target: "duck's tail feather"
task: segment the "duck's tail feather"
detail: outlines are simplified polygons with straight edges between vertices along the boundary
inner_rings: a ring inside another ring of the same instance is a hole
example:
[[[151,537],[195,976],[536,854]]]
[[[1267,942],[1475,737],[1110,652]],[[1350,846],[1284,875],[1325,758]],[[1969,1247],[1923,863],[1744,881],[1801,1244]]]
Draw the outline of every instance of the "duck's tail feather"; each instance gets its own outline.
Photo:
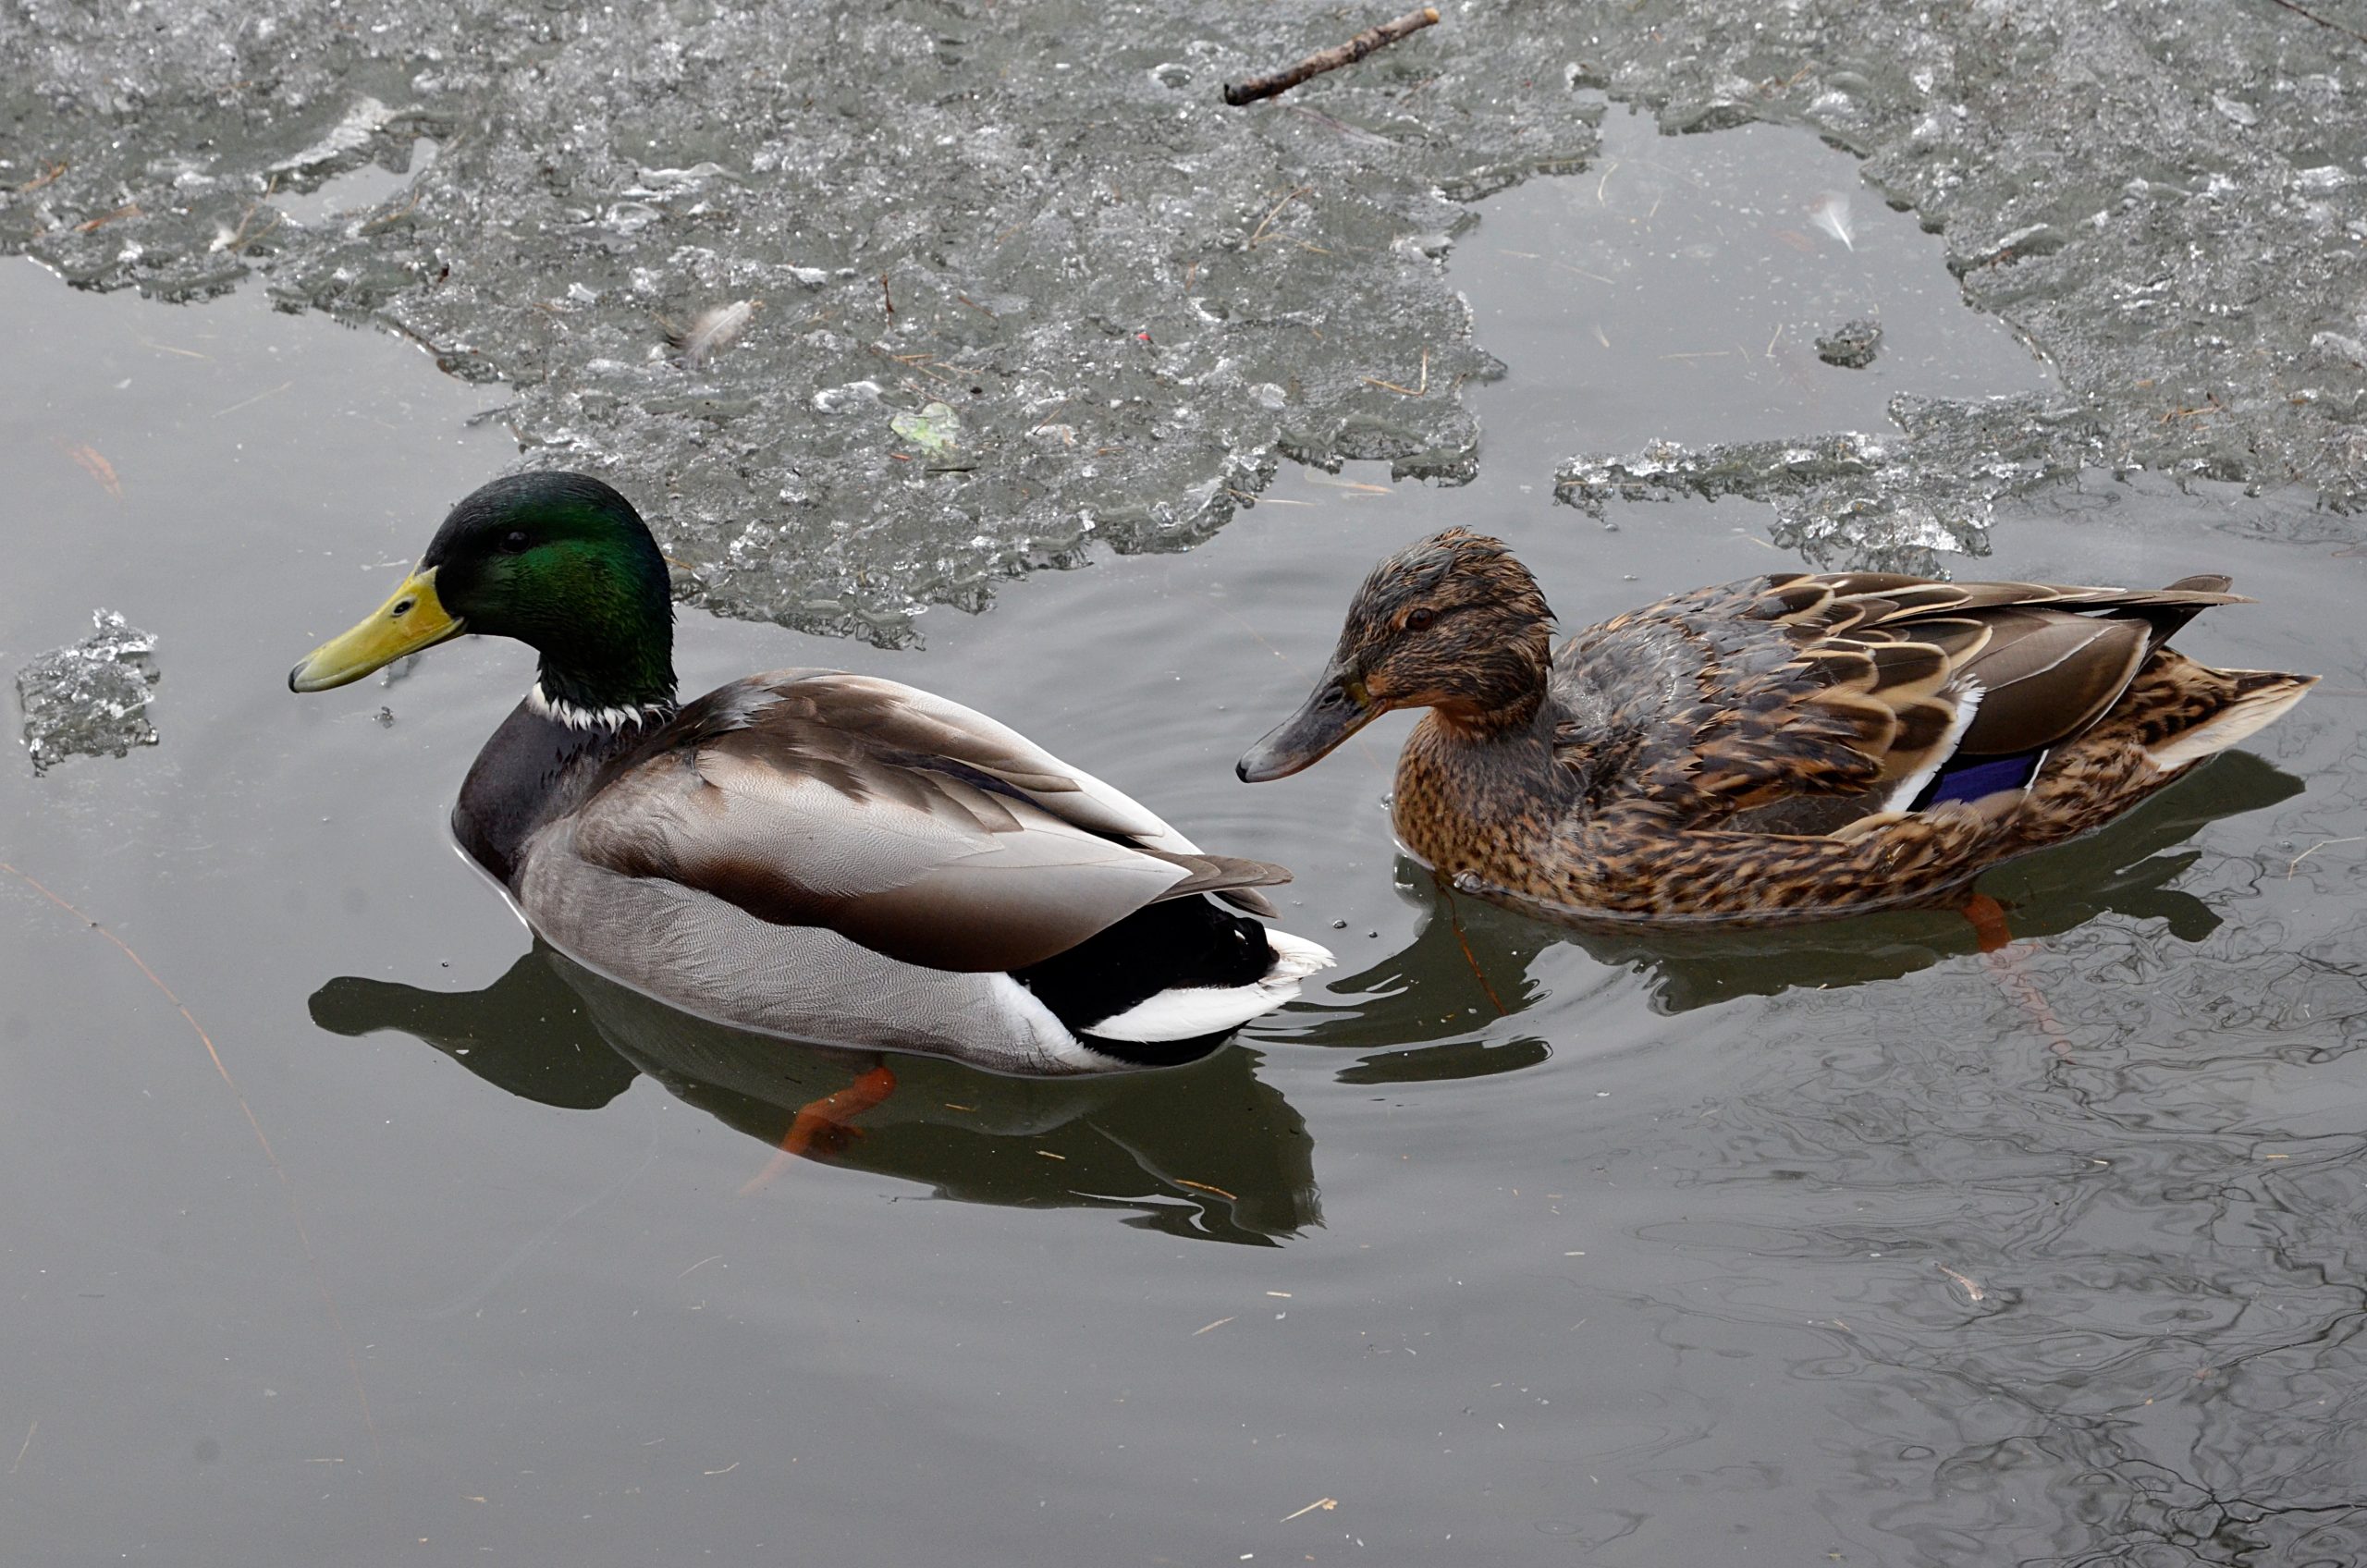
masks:
[[[1201,894],[1211,894],[1238,908],[1270,919],[1279,912],[1256,888],[1284,884],[1293,880],[1293,874],[1283,866],[1243,858],[1196,853],[1182,853],[1139,845],[1143,851],[1184,868],[1190,874],[1159,895],[1159,902]]]
[[[2158,770],[2171,773],[2230,747],[2265,727],[2298,704],[2319,678],[2261,670],[2219,670],[2191,664],[2191,679],[2198,690],[2215,688],[2219,701],[2194,722],[2146,744],[2147,757]]]
[[[1119,1013],[1088,1025],[1084,1032],[1099,1039],[1147,1044],[1175,1042],[1224,1034],[1297,998],[1302,979],[1335,963],[1331,951],[1313,942],[1270,927],[1263,932],[1272,959],[1264,974],[1248,983],[1230,986],[1182,986],[1159,991]]]

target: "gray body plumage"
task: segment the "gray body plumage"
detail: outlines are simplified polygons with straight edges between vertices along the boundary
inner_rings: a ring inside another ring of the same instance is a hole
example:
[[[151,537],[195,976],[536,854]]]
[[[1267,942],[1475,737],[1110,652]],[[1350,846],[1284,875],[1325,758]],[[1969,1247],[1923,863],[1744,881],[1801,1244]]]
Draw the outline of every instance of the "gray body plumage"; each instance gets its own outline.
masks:
[[[512,853],[485,853],[471,823],[493,814],[492,783],[510,776],[492,747],[463,791],[455,825],[478,858],[508,871],[507,887],[531,925],[575,961],[682,1010],[731,1024],[826,1044],[924,1051],[1016,1073],[1089,1072],[1124,1065],[1084,1041],[1010,972],[1054,958],[1158,900],[1210,893],[1261,913],[1271,911],[1255,888],[1288,879],[1280,867],[1205,853],[1141,804],[981,714],[898,682],[833,671],[785,670],[750,678],[710,693],[646,736],[623,741],[599,763],[564,769]],[[1254,985],[1171,990],[1093,1026],[1110,1039],[1167,1042],[1223,1031],[1285,1002],[1331,955],[1309,942],[1268,930],[1273,962]]]
[[[1090,1050],[1005,972],[950,972],[899,962],[824,927],[775,925],[704,893],[663,879],[628,876],[587,861],[575,851],[571,823],[546,827],[530,849],[516,896],[530,923],[553,945],[587,966],[690,1013],[801,1040],[869,1048],[926,1051],[1009,1072],[1052,1074],[1106,1070],[1118,1064]]]

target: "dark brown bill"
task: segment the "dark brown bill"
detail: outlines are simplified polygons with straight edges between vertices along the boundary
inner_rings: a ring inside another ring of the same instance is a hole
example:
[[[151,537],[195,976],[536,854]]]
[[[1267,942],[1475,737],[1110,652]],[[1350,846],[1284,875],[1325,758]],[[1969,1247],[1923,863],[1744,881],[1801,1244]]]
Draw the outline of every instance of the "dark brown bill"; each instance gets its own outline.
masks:
[[[1235,765],[1238,777],[1247,782],[1261,782],[1285,777],[1306,768],[1327,754],[1382,711],[1372,704],[1362,679],[1336,670],[1329,670],[1302,707],[1254,745]]]

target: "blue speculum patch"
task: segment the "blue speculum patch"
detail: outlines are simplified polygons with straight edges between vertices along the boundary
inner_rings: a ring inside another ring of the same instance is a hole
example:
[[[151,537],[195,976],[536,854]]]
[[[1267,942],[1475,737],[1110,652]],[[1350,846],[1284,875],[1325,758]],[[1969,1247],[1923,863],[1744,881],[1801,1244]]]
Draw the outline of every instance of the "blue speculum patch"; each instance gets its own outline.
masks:
[[[1952,758],[1917,797],[1910,809],[1918,812],[1949,801],[1970,802],[1999,791],[2021,788],[2033,778],[2045,754],[2044,747],[2009,754],[1971,759]]]

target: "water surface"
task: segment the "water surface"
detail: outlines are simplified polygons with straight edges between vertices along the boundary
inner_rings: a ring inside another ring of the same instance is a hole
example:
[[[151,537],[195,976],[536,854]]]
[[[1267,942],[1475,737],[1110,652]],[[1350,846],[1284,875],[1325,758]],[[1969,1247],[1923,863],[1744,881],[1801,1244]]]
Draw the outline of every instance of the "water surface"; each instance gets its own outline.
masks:
[[[757,668],[825,662],[898,676],[989,709],[1228,851],[1292,864],[1284,923],[1340,949],[1330,982],[1203,1064],[1094,1084],[1024,1084],[920,1062],[846,1146],[785,1164],[771,1148],[793,1109],[870,1064],[691,1026],[546,955],[442,837],[451,790],[531,670],[516,644],[456,643],[392,680],[300,701],[283,688],[288,662],[374,605],[448,504],[510,458],[498,431],[465,423],[501,393],[446,380],[399,341],[276,314],[248,294],[188,308],[70,293],[29,264],[0,268],[0,312],[27,368],[0,423],[19,476],[18,549],[0,591],[6,664],[78,638],[101,603],[160,635],[156,748],[0,775],[0,1159],[14,1355],[0,1373],[0,1511],[24,1562],[665,1562],[754,1556],[852,1563],[2301,1562],[2358,1556],[2362,1112],[2363,576],[2356,531],[2291,497],[2096,478],[2017,509],[1970,571],[2134,583],[2224,570],[2263,603],[2206,616],[2180,642],[2202,658],[2325,674],[2302,707],[2114,839],[1994,879],[2027,940],[1989,958],[1944,916],[1709,948],[1593,943],[1437,892],[1390,849],[1383,802],[1400,718],[1292,781],[1240,787],[1231,759],[1305,692],[1371,558],[1450,521],[1510,538],[1574,628],[1675,587],[1789,566],[1744,504],[1620,508],[1613,531],[1550,503],[1551,464],[1606,427],[1708,440],[1871,421],[1888,390],[2015,391],[2046,377],[1994,323],[1954,304],[1933,240],[1861,202],[1857,251],[1800,252],[1790,206],[1749,214],[1719,163],[1811,197],[1847,163],[1798,139],[1662,142],[1672,195],[1641,239],[1583,227],[1600,170],[1491,202],[1452,263],[1479,317],[1520,313],[1507,379],[1478,390],[1484,477],[1463,490],[1295,472],[1204,548],[1027,579],[981,618],[929,613],[925,650],[896,653],[685,613],[679,658],[691,691]],[[1589,325],[1719,318],[1712,343],[1846,309],[1890,323],[1896,354],[1869,372],[1607,355]],[[1645,262],[1619,316],[1511,274],[1539,238]],[[119,497],[71,453],[104,454]]]

